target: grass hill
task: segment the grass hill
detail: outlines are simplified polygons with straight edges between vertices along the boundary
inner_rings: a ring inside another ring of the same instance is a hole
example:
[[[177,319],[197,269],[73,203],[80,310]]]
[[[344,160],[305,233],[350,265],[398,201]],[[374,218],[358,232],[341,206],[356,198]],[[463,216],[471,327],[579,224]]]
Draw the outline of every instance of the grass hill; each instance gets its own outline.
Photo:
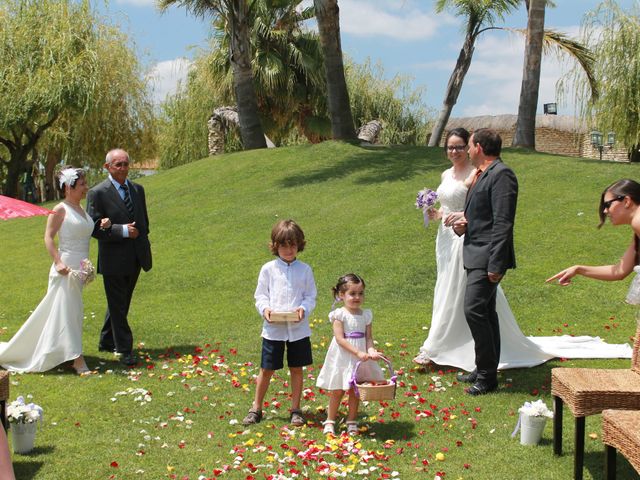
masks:
[[[318,290],[313,340],[315,367],[321,364],[332,333],[326,319],[331,303],[330,289],[340,275],[353,270],[367,280],[367,306],[375,312],[374,336],[399,370],[404,384],[393,403],[362,408],[362,421],[369,429],[362,436],[360,449],[374,456],[362,464],[349,459],[354,447],[338,446],[350,455],[325,455],[338,472],[350,468],[349,479],[365,468],[375,467],[358,478],[377,478],[396,471],[400,478],[433,477],[440,471],[455,479],[530,478],[532,466],[546,465],[536,478],[569,478],[572,472],[573,428],[569,418],[565,429],[566,457],[553,458],[549,424],[541,447],[526,449],[508,436],[517,420],[517,408],[538,395],[550,405],[550,368],[560,364],[559,359],[534,369],[503,372],[501,393],[476,399],[467,398],[450,370],[436,368],[426,374],[413,368],[411,359],[426,337],[435,280],[435,224],[425,229],[413,203],[418,189],[438,186],[441,172],[450,165],[440,149],[417,147],[362,147],[333,142],[289,148],[253,151],[208,158],[143,179],[149,209],[154,268],[141,276],[130,313],[134,338],[146,360],[141,367],[124,373],[113,357],[96,351],[105,302],[100,279],[85,290],[84,346],[88,364],[102,373],[82,379],[63,368],[45,374],[13,375],[10,396],[33,394],[33,400],[45,408],[45,425],[38,433],[36,452],[29,456],[13,456],[18,479],[263,478],[282,469],[284,477],[291,478],[290,468],[317,479],[319,461],[304,460],[291,448],[304,450],[307,441],[323,442],[319,424],[326,399],[315,387],[316,369],[310,369],[305,403],[315,424],[293,434],[281,428],[288,421],[286,374],[275,380],[266,398],[272,403],[264,423],[247,431],[238,424],[250,404],[259,360],[261,323],[252,301],[259,268],[271,258],[267,245],[271,228],[278,219],[293,218],[303,227],[309,244],[299,258],[313,266]],[[573,263],[597,264],[617,262],[633,236],[627,227],[596,229],[598,200],[604,187],[620,178],[639,178],[640,166],[506,150],[502,159],[517,172],[520,188],[516,227],[517,269],[508,273],[502,285],[525,335],[590,334],[615,343],[629,341],[635,330],[635,310],[622,302],[629,282],[604,283],[578,278],[569,289],[544,284],[544,279]],[[45,219],[35,218],[1,223],[0,312],[1,339],[9,339],[44,295],[50,261],[42,243]],[[602,478],[603,448],[599,438],[587,441],[585,478]],[[586,360],[561,363],[566,365],[626,368],[629,360]],[[436,414],[428,421],[415,421],[415,412],[429,405]],[[587,420],[587,433],[600,431],[598,417]],[[138,388],[152,392],[151,402],[136,400]],[[440,377],[446,390],[436,392],[433,377]],[[445,461],[435,461],[436,452],[445,452]],[[93,241],[92,257],[95,261],[97,246]]]

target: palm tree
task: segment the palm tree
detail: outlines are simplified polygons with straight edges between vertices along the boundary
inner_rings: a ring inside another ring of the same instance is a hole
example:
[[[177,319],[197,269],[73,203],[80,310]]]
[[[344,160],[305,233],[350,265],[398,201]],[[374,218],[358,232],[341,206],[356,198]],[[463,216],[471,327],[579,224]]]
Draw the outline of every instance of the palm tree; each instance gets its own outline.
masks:
[[[251,51],[248,22],[249,7],[246,0],[158,0],[158,6],[163,11],[172,5],[182,6],[195,15],[203,18],[208,15],[216,17],[224,22],[229,33],[230,41],[230,60],[233,72],[234,89],[237,102],[241,137],[245,149],[266,148],[266,144],[260,120],[253,79],[253,75],[251,63]]]
[[[254,0],[250,11],[249,22],[252,52],[252,61],[257,100],[260,110],[264,114],[263,124],[274,140],[287,133],[294,123],[310,142],[317,141],[321,136],[310,127],[326,110],[325,80],[322,71],[322,54],[318,34],[303,28],[303,22],[314,17],[314,7],[300,8],[302,0]],[[220,80],[223,91],[230,91],[231,85],[229,73],[231,69],[228,52],[230,48],[228,35],[222,21],[216,21],[213,26],[217,31],[214,37],[214,47],[209,57],[208,66],[214,76]]]
[[[448,83],[442,108],[433,128],[429,142],[429,146],[438,146],[446,125],[460,93],[464,79],[471,63],[476,40],[481,33],[494,28],[494,24],[497,19],[501,19],[519,4],[520,0],[496,0],[492,1],[464,0],[437,0],[436,10],[439,14],[447,8],[451,8],[457,16],[463,16],[467,18],[465,39],[454,69]]]
[[[535,119],[538,101],[543,43],[546,0],[527,0],[528,16],[527,32],[525,50],[525,55],[517,121],[512,146],[535,149]]]
[[[314,0],[315,10],[324,57],[329,109],[331,120],[333,138],[347,140],[356,139],[356,134],[350,106],[349,96],[345,78],[340,36],[338,0]]]
[[[595,73],[595,56],[584,44],[570,38],[564,34],[553,30],[544,30],[545,5],[556,6],[549,0],[526,0],[529,21],[526,33],[527,39],[518,117],[512,146],[535,149],[535,117],[537,107],[542,53],[552,50],[557,54],[569,54],[575,61],[577,66],[584,75],[589,95],[593,98],[597,98],[599,94]],[[513,30],[521,33],[521,30]]]

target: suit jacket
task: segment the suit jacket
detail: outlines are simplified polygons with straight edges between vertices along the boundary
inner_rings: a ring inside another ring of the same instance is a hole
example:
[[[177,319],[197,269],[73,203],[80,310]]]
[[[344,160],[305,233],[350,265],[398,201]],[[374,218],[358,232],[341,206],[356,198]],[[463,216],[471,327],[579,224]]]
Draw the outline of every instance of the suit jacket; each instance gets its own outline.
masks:
[[[466,269],[482,268],[490,272],[504,274],[507,269],[516,267],[513,236],[513,230],[517,203],[518,185],[515,173],[498,158],[481,174],[476,183],[470,191],[465,202],[465,217],[468,221],[463,246],[463,262]]]
[[[125,204],[109,178],[91,189],[87,195],[87,212],[93,219],[95,224],[92,236],[98,239],[98,272],[104,275],[131,275],[140,265],[146,272],[152,268],[152,260],[150,244],[148,237],[149,231],[149,224],[144,190],[142,186],[129,181],[129,191],[134,207],[134,215],[131,219]],[[135,220],[135,225],[139,232],[139,236],[135,239],[122,237],[122,225],[130,223]],[[99,227],[101,218],[109,218],[112,223],[112,227],[103,231]]]

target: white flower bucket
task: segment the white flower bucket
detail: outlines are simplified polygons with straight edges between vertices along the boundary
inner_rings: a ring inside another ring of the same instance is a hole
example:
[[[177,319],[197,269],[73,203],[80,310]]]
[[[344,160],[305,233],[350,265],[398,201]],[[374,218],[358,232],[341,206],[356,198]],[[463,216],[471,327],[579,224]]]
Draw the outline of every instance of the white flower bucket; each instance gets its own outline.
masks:
[[[547,416],[533,416],[520,413],[520,443],[523,445],[537,445],[541,439],[547,420]]]
[[[33,422],[31,423],[11,423],[10,428],[12,435],[14,453],[23,454],[30,452],[34,447],[37,423]]]

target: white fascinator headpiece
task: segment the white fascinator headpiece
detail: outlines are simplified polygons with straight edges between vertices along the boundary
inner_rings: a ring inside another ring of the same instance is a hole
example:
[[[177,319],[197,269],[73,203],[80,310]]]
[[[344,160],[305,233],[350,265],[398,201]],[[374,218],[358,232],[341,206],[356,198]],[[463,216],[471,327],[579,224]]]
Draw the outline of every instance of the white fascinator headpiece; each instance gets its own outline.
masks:
[[[78,174],[76,168],[66,168],[60,172],[59,177],[60,188],[62,188],[65,184],[69,186],[78,178]]]

